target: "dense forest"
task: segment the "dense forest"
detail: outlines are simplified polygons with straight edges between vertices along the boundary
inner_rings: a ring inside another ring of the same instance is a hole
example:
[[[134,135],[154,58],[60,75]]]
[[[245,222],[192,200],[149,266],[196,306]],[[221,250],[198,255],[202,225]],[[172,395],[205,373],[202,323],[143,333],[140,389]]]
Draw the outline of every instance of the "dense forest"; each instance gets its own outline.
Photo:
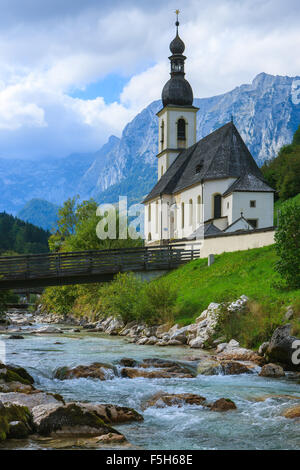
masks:
[[[29,223],[23,221],[11,215],[4,213],[0,213],[0,255],[14,253],[23,254],[49,252],[48,239],[51,233]]]
[[[282,201],[294,197],[300,193],[300,125],[295,133],[291,144],[283,146],[280,150],[277,157],[264,163],[261,169],[265,178],[270,185],[272,187],[277,190],[276,197],[281,199]]]

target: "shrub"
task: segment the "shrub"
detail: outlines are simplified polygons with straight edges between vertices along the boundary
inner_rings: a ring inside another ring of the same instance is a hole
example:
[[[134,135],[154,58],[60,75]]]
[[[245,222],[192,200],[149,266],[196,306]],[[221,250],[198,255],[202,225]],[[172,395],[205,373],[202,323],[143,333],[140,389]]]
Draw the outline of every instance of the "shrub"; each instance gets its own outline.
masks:
[[[136,320],[136,306],[143,284],[144,283],[132,273],[124,273],[122,274],[118,274],[115,280],[109,283],[102,285],[99,292],[101,309],[106,315],[111,314],[116,316],[120,316],[125,323]]]
[[[176,291],[170,282],[153,281],[155,282],[145,283],[140,293],[140,296],[135,308],[137,320],[142,321],[150,325],[169,322],[173,322],[174,318],[174,309],[177,296]]]
[[[44,309],[52,313],[65,316],[71,312],[76,299],[77,293],[76,286],[56,286],[54,287],[48,287],[44,292],[41,299]]]
[[[280,212],[278,229],[275,235],[276,246],[276,250],[280,260],[276,263],[276,269],[285,281],[289,287],[296,288],[300,288],[300,203],[296,199],[291,201],[288,201],[281,206]]]

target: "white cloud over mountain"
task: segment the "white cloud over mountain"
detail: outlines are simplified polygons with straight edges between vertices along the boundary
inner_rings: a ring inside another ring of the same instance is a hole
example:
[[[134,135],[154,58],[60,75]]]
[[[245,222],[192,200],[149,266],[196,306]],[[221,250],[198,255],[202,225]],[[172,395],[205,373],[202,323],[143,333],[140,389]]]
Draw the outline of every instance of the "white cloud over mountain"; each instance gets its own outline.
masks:
[[[186,44],[187,63],[186,68],[187,76],[193,87],[195,96],[200,97],[222,93],[241,83],[250,81],[258,72],[286,75],[300,75],[300,40],[299,31],[300,5],[298,0],[215,0],[208,2],[201,0],[178,0],[175,6],[173,0],[163,2],[130,0],[115,1],[77,0],[21,0],[0,0],[0,72],[0,156],[26,158],[60,156],[76,151],[92,151],[100,147],[111,133],[120,134],[125,124],[148,103],[160,97],[162,86],[168,78],[168,45],[174,34],[174,8],[182,6],[180,33]],[[74,97],[76,89],[83,89],[91,83],[99,81],[111,73],[129,77],[118,102],[107,103],[104,96],[85,100]]]

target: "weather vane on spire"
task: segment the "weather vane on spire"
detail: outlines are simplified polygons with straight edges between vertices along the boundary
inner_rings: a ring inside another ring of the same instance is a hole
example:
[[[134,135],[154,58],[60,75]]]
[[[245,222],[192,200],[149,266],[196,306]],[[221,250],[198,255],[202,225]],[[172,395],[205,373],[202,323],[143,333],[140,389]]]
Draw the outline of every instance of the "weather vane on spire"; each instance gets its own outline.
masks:
[[[179,23],[178,16],[180,12],[180,10],[178,9],[175,10],[176,16],[176,23],[175,23],[177,30],[177,35],[178,33],[178,29]]]

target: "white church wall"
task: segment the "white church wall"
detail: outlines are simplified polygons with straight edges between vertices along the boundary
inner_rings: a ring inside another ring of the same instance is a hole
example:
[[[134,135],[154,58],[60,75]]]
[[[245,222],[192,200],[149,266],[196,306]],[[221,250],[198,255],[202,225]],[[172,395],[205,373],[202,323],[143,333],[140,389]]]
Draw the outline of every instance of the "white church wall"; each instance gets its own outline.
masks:
[[[234,192],[232,196],[233,205],[232,216],[234,221],[240,217],[242,212],[245,219],[255,219],[258,221],[257,228],[262,228],[269,227],[273,226],[274,195],[273,193],[261,192]],[[250,207],[250,201],[255,201],[255,207]]]
[[[204,201],[203,199],[204,205],[204,221],[208,220],[213,218],[213,195],[218,194],[223,194],[236,179],[237,178],[228,178],[224,179],[214,180],[204,182]],[[228,216],[228,213],[223,213],[224,206],[222,206],[222,215]]]

